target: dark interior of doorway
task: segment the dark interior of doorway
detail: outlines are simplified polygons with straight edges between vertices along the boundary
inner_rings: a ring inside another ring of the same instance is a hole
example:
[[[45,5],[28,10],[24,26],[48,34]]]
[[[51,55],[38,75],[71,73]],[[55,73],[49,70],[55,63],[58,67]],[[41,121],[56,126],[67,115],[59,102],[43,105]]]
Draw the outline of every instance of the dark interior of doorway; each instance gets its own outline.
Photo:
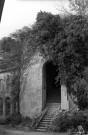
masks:
[[[46,102],[49,103],[60,103],[61,101],[61,92],[60,87],[60,83],[59,81],[57,86],[56,81],[56,79],[55,79],[57,76],[57,66],[56,66],[51,62],[53,61],[51,61],[47,63],[46,66]]]

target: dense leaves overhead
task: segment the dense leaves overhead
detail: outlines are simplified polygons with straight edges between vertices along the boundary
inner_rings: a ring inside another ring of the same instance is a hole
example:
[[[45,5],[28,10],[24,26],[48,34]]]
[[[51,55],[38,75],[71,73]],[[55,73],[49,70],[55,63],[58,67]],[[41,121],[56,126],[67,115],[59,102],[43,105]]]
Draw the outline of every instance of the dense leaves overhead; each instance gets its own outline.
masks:
[[[57,78],[59,78],[66,83],[67,83],[67,80],[74,80],[76,76],[82,76],[82,73],[85,67],[87,67],[88,63],[88,56],[87,58],[88,52],[88,47],[87,43],[88,37],[88,22],[86,18],[80,15],[81,16],[74,15],[60,19],[61,18],[57,15],[53,15],[49,13],[44,12],[40,12],[37,17],[37,20],[35,26],[37,38],[37,42],[43,52],[44,53],[50,56],[50,58],[52,58],[55,64],[56,63],[58,65],[59,73]]]
[[[78,15],[82,15],[83,16],[88,15],[88,0],[69,0],[69,6],[71,10],[72,11],[73,11]]]
[[[37,33],[36,31],[37,39],[38,40],[36,40],[41,49],[43,54],[47,55],[53,60],[54,64],[57,64],[58,66],[58,71],[57,82],[59,78],[61,81],[61,83],[66,83],[71,93],[71,85],[75,83],[80,77],[81,79],[84,77],[83,72],[87,68],[88,64],[88,22],[87,18],[80,15],[79,16],[77,15],[68,16],[62,19],[60,19],[60,17],[53,16],[50,14],[48,12],[46,16],[46,13],[41,12],[38,14],[38,18],[36,22],[36,27]],[[49,21],[47,16],[51,16],[53,19],[50,18],[51,20]],[[55,20],[53,24],[53,21],[54,18]],[[40,18],[39,17],[40,14]],[[56,20],[57,18],[57,22]],[[41,19],[42,18],[44,19]]]
[[[36,21],[34,28],[34,30],[36,33],[36,39],[37,43],[41,49],[42,52],[43,50],[43,54],[44,52],[46,56],[48,52],[48,55],[50,55],[50,54],[52,50],[53,49],[49,49],[52,48],[51,44],[52,44],[56,35],[57,34],[59,33],[57,32],[62,30],[62,26],[60,16],[58,15],[53,15],[50,13],[44,12],[40,11],[42,12],[39,12],[37,16]]]

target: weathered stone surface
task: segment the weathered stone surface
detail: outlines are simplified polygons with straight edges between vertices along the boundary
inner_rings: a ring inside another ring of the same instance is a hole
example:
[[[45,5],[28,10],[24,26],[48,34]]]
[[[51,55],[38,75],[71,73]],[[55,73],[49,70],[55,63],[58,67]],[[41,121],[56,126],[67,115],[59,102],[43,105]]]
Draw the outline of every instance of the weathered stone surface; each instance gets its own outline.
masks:
[[[20,100],[20,112],[24,117],[29,116],[31,118],[32,118],[39,114],[44,107],[45,107],[46,99],[46,77],[45,77],[46,75],[44,67],[46,60],[50,60],[48,58],[44,59],[40,54],[41,53],[36,53],[31,59],[30,63],[29,61],[29,65],[26,69],[22,69],[21,74],[22,72],[21,77],[21,83]],[[63,89],[65,89],[66,95],[65,94],[61,89],[61,109],[67,110],[72,109],[68,107],[73,107],[71,106],[73,105],[69,106],[69,102],[71,101],[70,97],[68,97],[67,90],[63,85]],[[61,88],[62,90],[62,87]]]
[[[67,89],[66,85],[61,85],[61,109],[64,110],[69,110],[69,102],[67,98]]]
[[[22,78],[21,77],[22,81],[21,85],[20,100],[20,111],[23,116],[28,116],[32,118],[33,117],[41,112],[42,108],[42,71],[43,61],[43,57],[38,54],[36,54],[29,64],[31,65],[26,69],[24,69],[26,70],[21,72],[24,72]]]
[[[72,101],[72,99],[70,95],[68,95],[69,105],[69,109],[72,110],[77,108],[77,105],[73,103],[75,102]]]
[[[9,72],[5,72],[7,73],[1,73],[0,76],[0,95],[1,97],[5,96],[7,96],[5,97],[10,96],[11,91],[11,87],[10,83],[12,74]]]

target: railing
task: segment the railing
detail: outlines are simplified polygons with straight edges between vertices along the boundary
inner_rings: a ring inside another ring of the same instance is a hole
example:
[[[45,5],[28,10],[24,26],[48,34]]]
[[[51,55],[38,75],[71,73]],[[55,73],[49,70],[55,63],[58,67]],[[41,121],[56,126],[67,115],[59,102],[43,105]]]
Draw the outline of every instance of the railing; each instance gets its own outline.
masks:
[[[35,119],[37,119],[39,116],[39,119],[34,126],[33,129],[35,129],[38,125],[44,116],[48,109],[48,108],[44,109]],[[34,121],[33,120],[33,122],[34,122]],[[33,126],[33,123],[32,124]]]

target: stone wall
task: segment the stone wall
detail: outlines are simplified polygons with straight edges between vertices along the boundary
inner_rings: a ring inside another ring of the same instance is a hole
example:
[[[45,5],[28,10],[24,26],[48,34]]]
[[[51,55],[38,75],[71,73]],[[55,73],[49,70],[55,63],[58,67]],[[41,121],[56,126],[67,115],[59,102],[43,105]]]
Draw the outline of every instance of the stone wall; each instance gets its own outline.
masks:
[[[42,109],[43,109],[46,102],[46,90],[44,88],[45,86],[44,82],[45,84],[44,75],[44,69],[43,71],[44,63],[48,60],[50,59],[48,58],[44,59],[40,54],[41,53],[36,53],[31,59],[31,60],[28,65],[27,68],[21,70],[21,84],[20,88],[21,86],[20,97],[20,112],[24,117],[28,116],[28,117],[32,118],[36,116],[40,113],[41,113]],[[63,109],[67,110],[73,108],[74,106],[74,105],[69,95],[68,99],[67,100],[67,95],[66,93],[66,98],[62,97],[61,103],[64,99],[66,100],[62,102],[64,103],[64,109],[62,106],[62,110]]]
[[[14,85],[13,87],[12,85],[12,81],[16,74],[17,75],[18,75],[18,71],[17,70],[13,71],[14,70],[10,71],[4,71],[3,73],[3,70],[0,74],[0,119],[4,119],[10,116],[10,114],[11,116],[13,112],[15,112],[17,111],[13,109],[15,109],[14,106],[15,101],[13,104],[13,97],[12,94]]]
[[[68,95],[69,105],[69,109],[72,110],[77,109],[77,105],[75,104],[74,103],[70,95]]]
[[[5,73],[1,73],[0,76],[0,97],[3,97],[1,98],[5,97],[10,96],[11,91],[11,87],[10,83],[11,79],[11,73],[7,72]]]
[[[42,68],[44,61],[43,57],[38,53],[36,53],[34,57],[31,60],[29,64],[28,68],[27,68],[23,70],[22,69],[21,84],[20,100],[20,112],[24,117],[27,116],[31,117],[32,118],[40,113],[42,109]]]

